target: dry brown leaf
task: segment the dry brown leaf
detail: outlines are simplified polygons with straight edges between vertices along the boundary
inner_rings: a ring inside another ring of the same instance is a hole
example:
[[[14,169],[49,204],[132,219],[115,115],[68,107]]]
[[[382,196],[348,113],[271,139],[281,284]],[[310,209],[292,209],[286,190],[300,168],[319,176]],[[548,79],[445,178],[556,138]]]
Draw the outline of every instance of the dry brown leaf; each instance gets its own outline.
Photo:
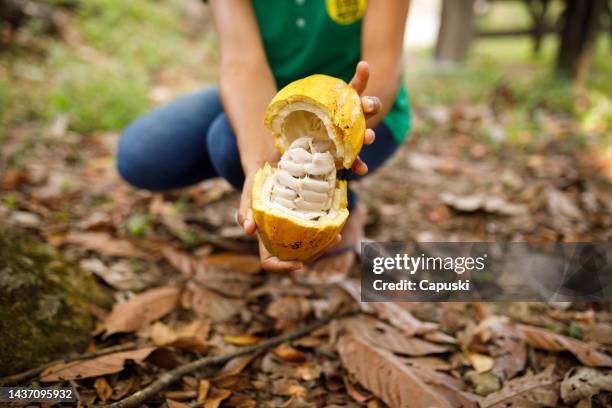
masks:
[[[413,316],[412,313],[404,308],[396,302],[373,302],[368,304],[380,318],[388,322],[392,325],[403,331],[408,335],[423,334],[438,329],[438,325],[434,323],[426,322],[421,321]]]
[[[175,309],[178,305],[180,294],[180,289],[176,287],[161,287],[148,290],[137,295],[130,299],[126,302],[115,306],[112,311],[101,324],[99,331],[105,331],[104,337],[120,332],[129,332],[136,331],[140,329],[150,322],[157,320]]]
[[[151,326],[150,335],[151,339],[153,343],[157,346],[164,346],[170,343],[176,339],[176,333],[173,328],[161,322],[156,322]]]
[[[83,269],[96,275],[103,279],[107,284],[116,289],[127,291],[127,290],[138,291],[142,290],[156,282],[159,277],[154,273],[139,273],[135,272],[130,262],[126,260],[120,260],[109,265],[108,266],[98,258],[94,257],[85,259],[79,263]]]
[[[481,405],[482,408],[486,408],[500,406],[499,404],[509,402],[515,398],[519,398],[522,396],[539,388],[548,387],[557,382],[557,379],[554,373],[554,366],[550,365],[547,369],[536,375],[529,375],[514,379],[505,383],[502,389],[488,395],[482,400]]]
[[[191,407],[187,404],[173,400],[169,398],[166,398],[166,403],[168,407],[169,408],[189,408]]]
[[[344,377],[344,382],[347,393],[350,397],[358,403],[362,404],[372,398],[372,394],[363,392],[356,387],[356,386],[352,384],[348,378]]]
[[[151,201],[150,208],[150,212],[153,214],[159,215],[161,222],[166,226],[168,230],[178,238],[183,239],[189,228],[184,219],[182,214],[177,210],[173,204],[169,202],[165,202],[161,196],[157,196]]]
[[[13,223],[19,226],[33,228],[38,227],[41,223],[41,218],[37,214],[29,212],[23,211],[12,211],[9,219],[11,223]]]
[[[113,393],[113,390],[108,383],[105,377],[97,377],[94,383],[94,388],[98,397],[102,402],[106,402],[110,398]]]
[[[560,386],[561,396],[565,403],[572,403],[582,399],[589,398],[603,390],[608,392],[612,392],[612,371],[604,371],[588,367],[579,367],[571,369],[567,372]]]
[[[204,408],[218,408],[223,400],[227,399],[231,394],[231,390],[221,389],[212,389],[209,393],[205,403],[204,404]]]
[[[448,352],[450,350],[447,346],[431,343],[422,339],[408,336],[401,331],[385,323],[366,315],[359,315],[354,317],[344,320],[343,324],[346,329],[353,334],[360,337],[378,347],[384,348],[393,352],[414,356],[421,356],[431,354]]]
[[[400,357],[404,362],[406,364],[410,366],[415,366],[426,369],[432,371],[449,371],[454,367],[445,359],[434,357]]]
[[[0,190],[15,190],[23,183],[27,183],[29,180],[28,172],[23,169],[3,169],[3,174],[0,178]]]
[[[93,231],[107,232],[111,233],[116,231],[116,229],[111,216],[109,213],[96,211],[91,214],[86,218],[79,222],[78,221],[77,227],[82,230]]]
[[[593,324],[589,324],[583,325],[581,327],[584,333],[583,340],[588,342],[591,341],[597,342],[601,344],[608,345],[612,345],[612,325],[608,323],[597,323]]]
[[[372,398],[374,399],[370,399],[367,404],[367,408],[379,408],[382,406],[380,402],[377,398]]]
[[[293,328],[311,313],[312,309],[310,302],[305,298],[294,296],[284,296],[272,301],[268,306],[265,313],[276,320],[275,327],[277,330],[284,331]]]
[[[278,378],[272,382],[270,391],[276,395],[288,396],[293,397],[297,397],[301,399],[305,398],[307,391],[297,380],[293,379],[282,378]]]
[[[132,391],[138,390],[141,380],[141,376],[135,375],[126,379],[120,380],[117,383],[114,387],[112,398],[114,400],[118,400],[122,399]]]
[[[257,278],[251,274],[247,274],[237,271],[217,266],[205,264],[203,261],[196,264],[194,280],[207,288],[229,297],[240,298],[244,298],[248,295],[251,288],[257,282]]]
[[[239,346],[247,346],[255,344],[259,342],[261,339],[255,336],[246,334],[247,335],[227,335],[223,337],[224,342],[234,345]]]
[[[187,289],[182,302],[183,306],[194,311],[195,314],[200,318],[212,320],[214,322],[219,322],[227,320],[231,318],[240,312],[244,304],[244,300],[226,298],[194,282],[187,283]]]
[[[454,345],[458,343],[456,338],[441,331],[435,331],[433,332],[428,332],[423,335],[424,339],[436,343],[449,344]]]
[[[194,399],[198,396],[195,390],[185,389],[180,390],[173,390],[164,392],[163,394],[166,398],[171,399],[175,401],[186,401]]]
[[[546,190],[548,209],[551,215],[557,220],[562,220],[569,219],[580,220],[583,216],[582,212],[576,204],[563,192],[553,187],[551,187]]]
[[[212,380],[213,382],[222,380],[240,374],[250,363],[253,360],[254,356],[253,354],[249,355],[236,357],[227,362],[223,367]]]
[[[485,396],[497,391],[501,389],[502,385],[501,380],[496,376],[490,372],[480,373],[480,374],[475,371],[471,370],[464,373],[463,377],[472,387],[474,393],[481,396]]]
[[[582,363],[588,366],[605,367],[612,367],[612,357],[596,350],[595,347],[581,341],[554,333],[542,328],[524,325],[518,325],[517,327],[527,343],[533,347],[555,352],[568,351],[575,355]]]
[[[193,276],[195,272],[195,260],[187,253],[183,251],[178,250],[171,247],[165,247],[161,250],[163,255],[170,265],[182,273],[189,277]]]
[[[430,407],[447,408],[459,406],[448,400],[446,395],[442,395],[439,390],[427,384],[415,369],[404,365],[402,361],[390,352],[371,345],[365,341],[348,334],[340,339],[338,345],[338,351],[343,364],[349,372],[365,387],[390,406],[397,407]]]
[[[276,376],[280,376],[288,378],[297,379],[305,381],[310,381],[319,378],[323,370],[322,364],[311,364],[307,361],[298,363],[284,361],[279,358],[273,353],[267,353],[261,361],[261,370],[267,373],[272,373]]]
[[[206,321],[197,320],[182,326],[175,330],[169,326],[161,322],[156,322],[151,329],[151,339],[156,346],[168,346],[202,353],[206,353],[209,347],[206,340],[210,330],[210,323]]]
[[[71,244],[80,246],[87,250],[110,256],[147,258],[149,255],[138,249],[130,242],[124,239],[115,238],[106,233],[100,232],[78,232],[72,231],[63,236],[57,235],[49,236],[47,240],[51,245],[58,246],[65,244]]]
[[[215,254],[207,256],[204,260],[204,263],[210,266],[217,267],[221,267],[221,268],[248,274],[253,274],[259,272],[261,269],[261,262],[259,257],[255,255],[232,253],[234,252],[227,252],[223,253]]]
[[[504,215],[513,216],[526,214],[529,208],[523,204],[512,203],[503,198],[485,194],[486,193],[478,193],[461,196],[447,192],[443,192],[440,196],[441,200],[447,205],[452,207],[459,211],[472,212],[479,210]]]
[[[493,368],[495,361],[490,357],[486,355],[480,353],[474,352],[465,352],[465,356],[471,365],[477,373],[483,373],[489,371]]]
[[[198,384],[198,390],[197,401],[195,401],[199,404],[203,404],[206,401],[211,385],[209,381],[201,378]]]
[[[258,404],[256,400],[242,395],[233,395],[227,400],[226,405],[230,407],[241,408],[256,408]]]
[[[82,360],[66,363],[60,363],[48,368],[41,373],[40,381],[44,382],[49,382],[78,379],[94,377],[115,373],[122,370],[126,361],[132,360],[139,364],[157,348],[153,347],[147,347],[141,349],[114,353],[105,355],[88,360]]]
[[[527,352],[524,340],[514,327],[508,323],[508,318],[494,315],[482,320],[474,332],[483,343],[488,343],[488,353],[494,360],[494,365],[491,370],[492,373],[503,379],[508,379],[512,378],[524,369],[527,359]]]
[[[306,357],[305,353],[292,347],[286,343],[282,343],[282,344],[272,350],[275,355],[282,359],[286,361],[290,361],[294,362],[299,361],[305,361]]]

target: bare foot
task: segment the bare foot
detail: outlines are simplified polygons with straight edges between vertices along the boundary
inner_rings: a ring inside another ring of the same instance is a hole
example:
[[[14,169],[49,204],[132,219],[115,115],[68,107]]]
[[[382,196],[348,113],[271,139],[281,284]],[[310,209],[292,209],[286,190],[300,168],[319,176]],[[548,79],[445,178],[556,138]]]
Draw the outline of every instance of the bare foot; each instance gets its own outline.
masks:
[[[363,236],[366,219],[366,212],[364,208],[358,205],[351,213],[344,228],[341,233],[342,238],[338,244],[327,251],[321,257],[299,270],[295,271],[295,277],[302,282],[313,284],[328,284],[342,281],[348,274],[355,261],[355,248],[360,242]]]

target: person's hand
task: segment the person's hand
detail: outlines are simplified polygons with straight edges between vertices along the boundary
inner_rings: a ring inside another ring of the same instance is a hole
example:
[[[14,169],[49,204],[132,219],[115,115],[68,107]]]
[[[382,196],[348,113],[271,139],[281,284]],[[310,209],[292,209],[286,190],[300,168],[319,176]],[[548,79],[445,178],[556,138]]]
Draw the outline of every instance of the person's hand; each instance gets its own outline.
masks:
[[[361,97],[362,109],[366,118],[367,119],[379,113],[382,107],[380,99],[374,96],[364,96],[363,93],[367,86],[367,83],[369,79],[369,67],[368,63],[364,61],[360,61],[356,67],[355,73],[349,85],[355,89]],[[359,158],[356,159],[351,168],[352,171],[359,175],[365,175],[368,171],[367,165]],[[365,132],[364,139],[364,144],[368,145],[373,143],[375,139],[375,130],[367,128]]]
[[[243,186],[240,200],[239,209],[236,215],[236,220],[239,225],[242,226],[247,235],[253,235],[256,230],[256,225],[253,217],[251,205],[252,196],[253,180],[255,175],[255,171],[249,171],[245,176],[245,180]]]
[[[269,272],[290,272],[296,270],[301,269],[303,266],[302,262],[296,261],[283,261],[272,255],[265,247],[260,237],[258,237],[259,245],[259,252],[261,265],[263,269]]]
[[[252,199],[252,185],[255,172],[250,172],[246,175],[241,196],[239,210],[237,214],[237,221],[243,228],[247,235],[251,235],[256,232],[256,225],[254,221],[251,207]],[[263,269],[270,272],[288,272],[302,268],[303,264],[297,261],[282,261],[273,255],[267,250],[258,235],[260,261]]]

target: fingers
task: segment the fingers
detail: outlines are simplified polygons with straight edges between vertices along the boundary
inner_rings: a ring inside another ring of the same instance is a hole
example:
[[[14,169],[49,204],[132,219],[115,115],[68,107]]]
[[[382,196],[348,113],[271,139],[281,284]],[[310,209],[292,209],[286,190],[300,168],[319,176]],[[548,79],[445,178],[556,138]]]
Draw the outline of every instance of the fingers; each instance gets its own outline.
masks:
[[[251,219],[247,219],[243,224],[243,226],[244,230],[247,235],[252,235],[255,233],[256,229],[256,223]]]
[[[375,133],[373,129],[366,129],[364,137],[364,144],[368,145],[372,144],[375,140]]]
[[[358,158],[353,164],[351,168],[352,171],[358,175],[362,176],[368,173],[368,168],[366,164],[360,159]]]
[[[273,272],[282,273],[289,272],[303,268],[303,264],[298,261],[282,261],[275,257],[269,257],[261,261],[262,268],[269,272]]]
[[[303,268],[303,263],[296,261],[282,261],[275,257],[271,255],[265,247],[260,238],[259,243],[259,249],[261,264],[262,268],[267,271],[272,272],[290,272],[299,269]]]
[[[244,230],[247,235],[252,235],[256,230],[256,224],[253,219],[252,211],[249,207],[245,212],[241,210],[237,212],[236,220],[239,225],[243,227]]]
[[[369,77],[369,67],[368,63],[364,61],[361,61],[357,64],[354,76],[349,84],[357,91],[357,93],[361,95],[366,88]]]
[[[375,115],[380,112],[382,108],[382,104],[379,98],[374,96],[362,96],[361,99],[362,104],[362,108],[366,117],[370,117]]]

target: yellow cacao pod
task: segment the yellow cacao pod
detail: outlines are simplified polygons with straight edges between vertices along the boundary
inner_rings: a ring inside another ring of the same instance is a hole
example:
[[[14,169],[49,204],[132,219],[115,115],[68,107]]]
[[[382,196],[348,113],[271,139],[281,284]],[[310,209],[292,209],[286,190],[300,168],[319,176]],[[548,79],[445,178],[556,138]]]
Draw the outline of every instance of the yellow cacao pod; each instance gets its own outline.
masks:
[[[282,154],[277,169],[268,164],[257,172],[253,182],[252,199],[252,208],[259,235],[268,251],[282,260],[294,260],[305,261],[317,257],[332,245],[348,219],[346,181],[336,179],[336,170],[351,167],[361,149],[365,132],[365,119],[358,93],[342,80],[324,75],[313,75],[291,83],[278,92],[267,108],[264,119],[265,126],[271,130],[277,147]]]

